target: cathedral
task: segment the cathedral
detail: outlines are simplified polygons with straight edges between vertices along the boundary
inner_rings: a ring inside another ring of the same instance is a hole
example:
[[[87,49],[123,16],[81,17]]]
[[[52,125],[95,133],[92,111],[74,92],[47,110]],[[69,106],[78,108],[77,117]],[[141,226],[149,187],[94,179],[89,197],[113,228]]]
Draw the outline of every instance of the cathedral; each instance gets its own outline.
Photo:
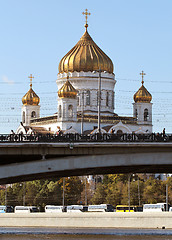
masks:
[[[34,134],[40,133],[45,134],[57,134],[60,130],[64,134],[70,133],[93,134],[101,131],[101,133],[152,133],[152,97],[144,85],[144,72],[140,73],[142,77],[141,87],[136,92],[133,97],[133,117],[119,116],[115,111],[115,102],[114,98],[115,92],[115,86],[116,82],[115,77],[113,62],[95,43],[88,32],[87,14],[89,15],[86,9],[85,13],[86,17],[85,32],[77,43],[61,60],[58,67],[58,73],[56,82],[58,94],[56,113],[50,116],[41,117],[39,104],[40,100],[39,96],[35,93],[32,87],[32,75],[30,75],[30,90],[23,96],[22,101],[23,105],[21,111],[22,119],[20,125],[15,133]]]

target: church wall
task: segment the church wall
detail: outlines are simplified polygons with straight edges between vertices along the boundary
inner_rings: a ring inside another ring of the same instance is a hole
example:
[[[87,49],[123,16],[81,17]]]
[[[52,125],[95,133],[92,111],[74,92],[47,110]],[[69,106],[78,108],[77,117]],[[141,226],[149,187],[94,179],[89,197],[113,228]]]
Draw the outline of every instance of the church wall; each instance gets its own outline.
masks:
[[[136,124],[116,124],[114,125],[115,131],[116,134],[118,130],[120,130],[124,133],[133,133],[131,132],[146,133],[144,132],[151,133],[152,131],[152,126],[148,125],[141,125],[143,126]],[[87,130],[91,130],[93,131],[98,126],[97,122],[84,122],[83,128],[85,132]],[[76,129],[80,134],[81,131],[81,123],[79,122],[77,122]],[[114,124],[101,123],[101,128],[102,128],[109,125],[113,125]]]
[[[138,103],[133,103],[133,116],[138,118],[137,119],[138,124],[145,125],[145,124],[148,125],[152,125],[152,103],[140,102]],[[144,112],[146,108],[148,110],[148,114],[147,121],[145,121],[144,116]],[[137,110],[137,117],[136,114],[136,108]]]
[[[81,72],[79,73],[75,72],[69,74],[69,79],[74,88],[78,90],[79,92],[78,96],[79,100],[79,105],[77,105],[77,111],[81,111],[83,102],[82,99],[82,94],[81,94],[84,90],[84,110],[97,111],[97,100],[98,80],[98,73],[94,74],[92,72],[84,73],[86,72]],[[101,87],[102,99],[101,106],[101,110],[104,111],[110,111],[112,114],[114,111],[114,89],[116,81],[115,82],[114,75],[112,74],[106,73],[102,73],[101,82],[102,82]],[[58,75],[58,80],[56,81],[57,83],[58,89],[60,89],[66,81],[66,77],[67,75],[68,74],[64,73]],[[86,105],[87,91],[88,89],[90,92],[90,105]],[[108,91],[109,95],[108,106],[106,103],[106,97]]]
[[[131,132],[137,132],[135,133],[139,132],[137,133],[141,132],[146,133],[144,132],[148,133],[152,133],[152,125],[142,125],[134,124],[136,125],[132,124],[134,125],[130,124],[126,124],[131,130]]]
[[[59,122],[43,124],[39,124],[39,127],[43,127],[50,131],[55,132],[59,130],[59,127],[63,130],[69,129],[72,125],[72,128],[76,130],[79,133],[81,133],[81,122],[69,122],[65,121],[63,122]],[[124,134],[125,133],[130,133],[134,132],[139,133],[143,132],[151,133],[152,131],[152,127],[151,125],[147,125],[129,124],[117,124],[113,126],[115,129],[115,134],[118,130],[122,130]],[[98,125],[97,122],[84,122],[83,126],[84,130],[84,131],[89,130],[94,130],[95,127],[96,129]],[[107,125],[111,125],[113,124],[102,123],[101,126],[101,128],[107,126]],[[37,126],[36,124],[35,126]]]
[[[22,122],[24,126],[29,126],[30,124],[30,120],[34,118],[35,117],[35,118],[39,118],[40,116],[40,106],[38,105],[23,105],[22,108]],[[35,112],[35,116],[33,117],[32,116],[32,112]]]
[[[77,102],[77,99],[69,98],[58,98],[58,113],[59,111],[59,106],[61,106],[61,118],[59,113],[58,115],[58,121],[77,121],[77,110],[76,106]],[[72,110],[70,111],[69,107],[72,106]],[[71,112],[71,117],[70,115]]]

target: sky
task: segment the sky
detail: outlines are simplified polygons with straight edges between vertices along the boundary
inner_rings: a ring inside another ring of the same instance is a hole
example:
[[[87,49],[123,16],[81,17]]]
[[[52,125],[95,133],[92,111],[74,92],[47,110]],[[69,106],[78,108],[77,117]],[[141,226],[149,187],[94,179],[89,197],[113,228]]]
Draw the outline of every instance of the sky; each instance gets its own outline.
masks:
[[[172,16],[171,12],[172,6],[172,0],[129,0],[109,0],[105,1],[101,0],[89,0],[85,1],[77,0],[67,0],[63,1],[57,0],[0,0],[0,110],[0,133],[10,133],[11,129],[16,130],[21,120],[21,114],[22,98],[29,89],[29,82],[28,75],[34,74],[33,85],[33,89],[40,96],[41,116],[53,115],[57,110],[57,87],[56,82],[58,71],[58,65],[62,57],[77,43],[84,32],[85,17],[81,13],[87,8],[91,14],[88,18],[88,32],[99,47],[110,57],[114,64],[114,71],[117,82],[115,88],[115,113],[122,116],[132,116],[133,111],[132,106],[134,93],[138,90],[141,85],[141,79],[140,72],[143,70],[146,74],[144,80],[145,86],[152,95],[153,111],[153,131],[160,133],[165,126],[167,133],[172,133],[172,125],[171,121],[172,115]]]

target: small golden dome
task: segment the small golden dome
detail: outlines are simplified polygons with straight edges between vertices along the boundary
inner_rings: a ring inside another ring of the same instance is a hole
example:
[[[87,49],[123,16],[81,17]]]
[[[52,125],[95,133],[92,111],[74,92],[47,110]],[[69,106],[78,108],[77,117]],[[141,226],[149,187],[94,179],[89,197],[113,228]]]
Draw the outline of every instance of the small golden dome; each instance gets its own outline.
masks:
[[[142,82],[142,85],[139,89],[134,95],[134,97],[133,97],[135,102],[146,102],[150,103],[152,99],[152,96],[144,86]]]
[[[78,42],[61,60],[59,64],[59,73],[68,72],[72,72],[76,71],[79,72],[83,71],[86,72],[91,71],[96,71],[100,68],[102,71],[106,71],[109,73],[113,73],[113,64],[111,60],[96,44],[92,39],[88,32],[87,31],[88,24],[86,24],[85,27],[86,28],[85,32],[81,38]]]
[[[58,96],[61,98],[76,98],[76,96],[78,92],[72,85],[69,81],[67,77],[67,80],[64,85],[60,88],[58,92]]]
[[[30,84],[30,88],[28,92],[24,95],[22,99],[22,103],[25,105],[38,105],[40,101],[40,99],[37,94],[33,91],[32,86],[32,84]]]

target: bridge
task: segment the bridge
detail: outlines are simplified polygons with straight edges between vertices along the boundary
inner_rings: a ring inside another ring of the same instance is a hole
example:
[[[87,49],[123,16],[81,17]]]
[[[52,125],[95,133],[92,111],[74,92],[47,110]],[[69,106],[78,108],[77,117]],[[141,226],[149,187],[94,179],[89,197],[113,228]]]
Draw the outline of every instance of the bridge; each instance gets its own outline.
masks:
[[[147,135],[126,134],[120,135],[111,134],[89,136],[87,135],[69,134],[64,136],[48,135],[11,135],[0,135],[0,184],[4,184],[51,177],[59,177],[79,175],[90,175],[116,173],[168,173],[172,172],[172,135],[147,134]]]

